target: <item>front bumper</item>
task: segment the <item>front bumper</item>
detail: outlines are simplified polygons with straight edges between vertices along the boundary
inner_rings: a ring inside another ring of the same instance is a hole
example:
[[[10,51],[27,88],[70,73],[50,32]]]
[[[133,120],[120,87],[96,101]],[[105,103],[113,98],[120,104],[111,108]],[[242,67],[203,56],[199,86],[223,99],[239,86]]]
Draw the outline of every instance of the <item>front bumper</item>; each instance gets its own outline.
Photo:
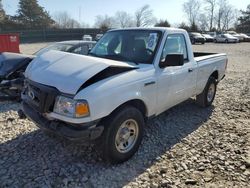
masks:
[[[31,120],[40,128],[43,130],[48,131],[68,139],[71,140],[86,140],[84,141],[94,140],[100,136],[101,136],[102,132],[103,132],[104,128],[103,126],[97,126],[98,122],[99,121],[96,121],[88,123],[76,125],[71,124],[67,124],[63,122],[59,121],[55,121],[55,120],[51,121],[47,119],[40,113],[35,110],[26,103],[22,101],[22,109],[25,115]]]
[[[204,38],[198,37],[194,37],[195,42],[196,42],[200,43],[198,42],[202,43],[206,42],[206,39]]]

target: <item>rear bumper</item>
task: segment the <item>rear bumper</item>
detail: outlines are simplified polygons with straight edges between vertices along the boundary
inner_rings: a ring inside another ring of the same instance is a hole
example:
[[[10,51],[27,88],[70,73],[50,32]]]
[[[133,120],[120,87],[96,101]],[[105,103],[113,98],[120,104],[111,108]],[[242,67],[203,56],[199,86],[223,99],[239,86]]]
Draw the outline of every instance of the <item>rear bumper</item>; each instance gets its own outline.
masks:
[[[25,115],[31,120],[40,128],[43,130],[48,131],[68,139],[71,140],[84,140],[88,141],[90,140],[94,140],[100,136],[101,136],[102,132],[103,132],[104,128],[103,126],[97,126],[98,122],[99,121],[95,121],[83,124],[77,125],[66,124],[66,123],[58,121],[51,121],[45,118],[43,115],[36,111],[27,104],[24,102],[22,102],[22,109]]]

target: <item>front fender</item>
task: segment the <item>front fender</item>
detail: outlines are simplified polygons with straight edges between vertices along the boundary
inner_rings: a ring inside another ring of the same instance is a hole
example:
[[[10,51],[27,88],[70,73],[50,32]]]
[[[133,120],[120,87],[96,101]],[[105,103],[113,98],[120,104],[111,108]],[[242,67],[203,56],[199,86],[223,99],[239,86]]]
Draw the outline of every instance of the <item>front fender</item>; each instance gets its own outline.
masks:
[[[83,90],[76,95],[74,99],[84,99],[88,101],[90,110],[90,117],[92,121],[98,119],[100,119],[107,116],[120,106],[129,101],[134,100],[140,100],[145,104],[146,108],[146,116],[150,116],[154,114],[154,109],[156,102],[156,98],[155,85],[148,86],[146,87],[142,87],[140,83],[136,83],[138,84],[131,84],[125,85],[111,89],[108,90],[98,91],[98,88],[92,87],[93,88],[87,90]]]

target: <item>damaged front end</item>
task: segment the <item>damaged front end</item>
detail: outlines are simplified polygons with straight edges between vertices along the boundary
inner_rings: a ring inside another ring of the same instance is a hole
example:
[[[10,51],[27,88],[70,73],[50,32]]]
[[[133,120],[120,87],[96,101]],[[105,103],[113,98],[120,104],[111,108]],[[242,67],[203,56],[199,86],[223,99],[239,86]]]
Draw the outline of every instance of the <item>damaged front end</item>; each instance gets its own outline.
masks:
[[[5,52],[7,53],[1,53],[0,56],[0,100],[15,100],[15,99],[19,100],[20,98],[21,91],[23,87],[24,77],[23,73],[28,65],[32,60],[35,57],[31,56],[14,53],[9,53]]]

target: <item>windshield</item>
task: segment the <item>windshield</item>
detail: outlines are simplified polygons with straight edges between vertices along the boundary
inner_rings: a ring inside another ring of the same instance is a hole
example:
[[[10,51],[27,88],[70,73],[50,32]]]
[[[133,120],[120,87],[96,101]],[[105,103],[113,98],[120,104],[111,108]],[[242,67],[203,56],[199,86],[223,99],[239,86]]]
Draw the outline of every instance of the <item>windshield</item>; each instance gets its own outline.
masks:
[[[35,55],[39,56],[45,53],[46,52],[51,51],[49,50],[54,50],[66,52],[70,52],[68,51],[74,46],[70,44],[64,44],[56,43],[58,44],[53,44],[46,47],[40,50],[33,55]]]
[[[200,36],[198,37],[203,36],[199,33],[191,33],[195,36]]]
[[[105,34],[91,51],[90,55],[103,58],[128,62],[148,64],[152,64],[153,59],[161,36],[161,31],[143,30],[129,30],[121,31],[112,31]]]
[[[203,34],[204,37],[209,38],[213,38],[211,36],[207,34]]]

